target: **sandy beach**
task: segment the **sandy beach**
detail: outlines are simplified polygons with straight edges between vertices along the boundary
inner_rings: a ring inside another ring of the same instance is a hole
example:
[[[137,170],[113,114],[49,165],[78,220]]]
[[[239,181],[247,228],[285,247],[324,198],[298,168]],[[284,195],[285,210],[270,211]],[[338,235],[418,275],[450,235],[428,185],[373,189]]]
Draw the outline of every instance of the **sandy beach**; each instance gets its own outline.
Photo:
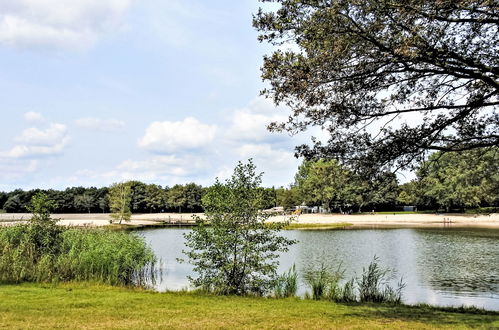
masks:
[[[383,228],[396,227],[444,227],[448,226],[457,227],[466,227],[499,228],[499,214],[481,215],[447,214],[364,214],[360,215],[324,214],[303,214],[292,218],[293,223],[304,224],[324,224],[347,223],[355,227]],[[122,222],[126,225],[139,226],[157,225],[165,221],[179,222],[182,223],[190,221],[194,221],[193,215],[202,216],[204,214],[198,214],[186,213],[182,214],[174,213],[153,213],[151,214],[133,214],[131,222]],[[97,227],[109,225],[111,218],[109,214],[91,213],[93,214],[54,214],[53,218],[60,219],[59,224],[67,226],[93,226]],[[27,213],[19,214],[0,214],[0,225],[10,225],[25,221],[30,218],[31,215]],[[290,216],[277,215],[270,218],[269,221],[284,221],[289,220]]]

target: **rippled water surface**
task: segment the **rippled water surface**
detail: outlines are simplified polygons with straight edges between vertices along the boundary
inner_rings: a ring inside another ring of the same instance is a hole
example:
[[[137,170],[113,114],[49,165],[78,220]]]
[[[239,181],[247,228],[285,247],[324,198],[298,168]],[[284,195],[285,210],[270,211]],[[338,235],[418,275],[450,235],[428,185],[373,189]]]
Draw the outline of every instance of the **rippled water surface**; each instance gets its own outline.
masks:
[[[499,311],[499,230],[483,229],[461,229],[443,228],[441,229],[385,229],[339,230],[303,230],[283,231],[282,235],[299,240],[299,243],[291,247],[289,251],[281,256],[279,272],[285,272],[295,263],[299,271],[314,261],[323,260],[336,267],[341,263],[347,277],[351,277],[362,272],[362,268],[367,266],[376,254],[379,258],[383,266],[397,270],[397,278],[402,277],[407,286],[404,291],[404,303],[426,303],[445,306],[473,305]],[[178,263],[177,258],[183,258],[184,240],[183,235],[189,229],[153,229],[140,232],[146,239],[163,262],[163,271],[162,282],[157,286],[159,290],[184,288],[188,286],[187,276],[193,273],[190,264]],[[304,293],[306,288],[303,284],[300,289],[300,293]]]

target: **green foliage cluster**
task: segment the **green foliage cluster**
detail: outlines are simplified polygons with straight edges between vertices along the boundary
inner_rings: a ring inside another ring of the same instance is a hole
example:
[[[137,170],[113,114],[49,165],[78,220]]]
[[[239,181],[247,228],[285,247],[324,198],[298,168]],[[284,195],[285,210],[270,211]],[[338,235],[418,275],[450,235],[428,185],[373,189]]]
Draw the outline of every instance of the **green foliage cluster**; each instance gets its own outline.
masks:
[[[300,205],[319,206],[333,212],[350,212],[394,210],[404,205],[414,205],[420,210],[442,209],[447,210],[462,210],[499,206],[499,169],[496,165],[499,161],[498,146],[465,151],[444,153],[438,151],[416,167],[417,179],[399,186],[396,176],[390,172],[360,174],[333,159],[305,160],[299,167],[293,184],[288,188],[269,188],[257,187],[261,195],[258,208],[266,210],[279,205],[288,210]],[[134,181],[124,183],[130,191],[129,206],[123,209],[122,214],[148,212],[204,212],[202,198],[208,188],[192,183],[181,185],[176,185],[171,188]],[[27,212],[30,199],[39,192],[44,192],[49,199],[56,202],[54,212],[109,212],[112,202],[109,197],[114,193],[112,188],[88,188],[76,187],[61,191],[49,190],[45,191],[37,190],[26,191],[16,190],[9,193],[0,192],[0,208],[4,208],[6,212]]]
[[[0,208],[2,208],[7,212],[11,213],[22,212],[28,212],[28,207],[30,204],[32,197],[41,192],[45,194],[49,199],[55,202],[56,208],[52,211],[59,213],[94,212],[105,212],[109,210],[107,198],[108,191],[107,187],[101,188],[89,187],[91,188],[76,187],[72,187],[61,191],[55,190],[43,190],[37,189],[26,191],[17,189],[8,193],[0,192]]]
[[[364,208],[372,208],[373,206],[394,205],[398,192],[398,183],[396,177],[393,173],[386,172],[380,173],[373,177],[369,178],[364,177],[353,172],[348,169],[335,160],[329,160],[321,159],[316,161],[304,161],[298,170],[295,176],[295,182],[290,191],[295,194],[302,202],[294,205],[305,204],[311,206],[318,205],[329,211],[335,210],[342,212],[351,211],[354,209],[360,211]]]
[[[359,293],[359,302],[368,302],[381,303],[386,302],[397,303],[401,303],[402,295],[402,291],[405,286],[401,278],[397,288],[395,289],[388,284],[388,280],[392,278],[393,274],[393,271],[389,269],[384,269],[380,267],[377,256],[374,259],[367,268],[364,268],[362,275],[357,281]]]
[[[323,299],[334,300],[339,299],[339,281],[342,279],[343,273],[340,269],[333,271],[322,261],[319,265],[306,269],[304,273],[304,279],[306,283],[312,290],[311,295],[312,299],[318,300]]]
[[[181,185],[177,184],[170,189],[166,197],[167,203],[169,205],[173,208],[178,210],[181,214],[182,210],[187,211],[193,211],[201,209],[201,199],[204,192],[202,187],[194,183],[190,183],[185,185]]]
[[[156,259],[152,251],[141,238],[132,233],[93,229],[69,229],[61,231],[57,245],[53,245],[49,251],[36,249],[36,244],[33,240],[33,228],[28,225],[20,225],[0,229],[0,282],[41,282],[64,281],[92,281],[115,285],[143,286],[151,283],[154,279]]]
[[[417,171],[417,179],[401,186],[401,191],[398,197],[398,201],[412,205],[417,205],[423,208],[441,208],[448,211],[453,209],[475,208],[499,205],[499,166],[499,147],[483,149],[478,149],[457,153],[433,153],[428,160],[420,165]]]
[[[460,152],[434,153],[424,162],[419,163],[416,172],[418,178],[399,186],[396,176],[389,172],[382,172],[375,175],[366,177],[353,172],[336,160],[320,159],[316,161],[304,161],[297,170],[294,184],[288,189],[280,188],[276,190],[277,203],[287,209],[300,205],[321,206],[326,210],[342,212],[351,211],[394,210],[403,205],[414,205],[420,210],[438,209],[463,211],[470,208],[475,209],[477,213],[493,212],[499,203],[499,150],[496,146]]]
[[[143,238],[133,233],[122,231],[116,231],[92,229],[71,229],[65,231],[62,236],[61,253],[58,257],[55,264],[56,272],[61,280],[94,281],[112,285],[145,286],[154,282],[155,278],[155,265],[157,260],[153,252],[147,245]]]
[[[95,281],[115,285],[145,285],[154,280],[154,270],[156,259],[152,251],[142,238],[130,233],[91,229],[66,229],[57,225],[55,220],[51,219],[49,212],[54,205],[43,193],[33,196],[32,205],[30,209],[34,214],[29,224],[0,228],[0,282],[43,282],[80,280],[85,281]]]
[[[206,219],[198,219],[199,225],[185,235],[187,251],[184,251],[198,276],[189,278],[192,284],[205,290],[221,294],[250,294],[263,295],[269,292],[277,277],[276,270],[278,263],[277,258],[279,253],[287,250],[289,245],[295,242],[278,235],[278,231],[284,227],[287,223],[265,223],[270,215],[261,211],[263,191],[260,187],[262,174],[257,174],[251,160],[246,164],[239,163],[235,169],[233,176],[224,183],[217,181],[212,187],[208,188],[203,198],[203,204],[205,208]]]

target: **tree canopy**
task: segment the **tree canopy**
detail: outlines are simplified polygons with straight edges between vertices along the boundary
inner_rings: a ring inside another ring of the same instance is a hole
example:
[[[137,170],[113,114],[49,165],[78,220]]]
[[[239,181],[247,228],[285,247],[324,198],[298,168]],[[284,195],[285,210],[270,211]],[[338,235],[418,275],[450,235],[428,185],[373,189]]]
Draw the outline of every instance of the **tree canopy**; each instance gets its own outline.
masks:
[[[352,211],[354,207],[360,212],[363,207],[370,207],[386,205],[394,205],[398,194],[398,184],[396,176],[390,172],[383,172],[368,179],[351,171],[336,160],[327,160],[321,159],[317,161],[304,161],[298,170],[295,176],[295,182],[292,189],[296,189],[299,194],[299,198],[308,205],[317,205],[322,206],[325,210]]]
[[[494,148],[485,152],[481,150],[472,150],[460,153],[448,153],[444,154],[438,153],[431,155],[429,161],[422,163],[417,171],[420,196],[419,203],[432,203],[437,205],[446,209],[455,208],[476,207],[490,205],[497,205],[499,202],[499,152],[498,148]]]
[[[295,133],[316,125],[329,132],[328,142],[312,139],[312,144],[297,146],[297,154],[310,158],[338,158],[348,163],[370,168],[396,166],[405,167],[423,159],[429,151],[461,151],[498,145],[499,63],[499,7],[496,0],[448,0],[434,1],[412,0],[260,0],[277,4],[277,10],[260,10],[254,17],[254,26],[260,33],[259,40],[280,47],[271,54],[264,57],[262,77],[270,86],[261,93],[273,99],[275,103],[288,105],[292,111],[288,121],[272,123],[268,128],[279,131],[283,130]]]

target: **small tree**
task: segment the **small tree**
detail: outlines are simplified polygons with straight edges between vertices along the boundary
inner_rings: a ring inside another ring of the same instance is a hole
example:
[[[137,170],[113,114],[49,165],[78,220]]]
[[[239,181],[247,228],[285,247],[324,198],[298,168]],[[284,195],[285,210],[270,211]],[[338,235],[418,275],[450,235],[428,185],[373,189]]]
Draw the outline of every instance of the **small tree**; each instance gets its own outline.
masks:
[[[184,252],[194,266],[194,271],[200,275],[196,278],[188,277],[194,286],[221,294],[264,294],[268,292],[277,277],[276,270],[278,253],[288,251],[288,246],[296,242],[292,240],[279,236],[278,232],[287,223],[266,223],[269,215],[262,212],[259,208],[262,203],[263,194],[260,186],[262,174],[256,174],[254,165],[251,160],[246,164],[238,163],[231,178],[224,183],[217,181],[212,187],[208,188],[203,198],[203,204],[205,208],[206,219],[198,219],[199,226],[195,227],[190,233],[185,234],[186,246],[191,249]]]
[[[60,245],[60,235],[62,231],[61,227],[57,225],[58,220],[50,218],[50,213],[57,208],[57,204],[54,201],[50,200],[46,194],[40,192],[32,197],[30,205],[26,208],[33,214],[29,222],[28,232],[29,236],[28,240],[33,246],[33,250],[38,256],[47,253],[54,254],[58,249]]]
[[[128,182],[122,183],[115,183],[110,187],[109,192],[109,204],[111,212],[111,217],[115,220],[119,220],[119,224],[121,224],[123,220],[130,221],[131,215],[132,214],[130,209],[131,199],[131,186]]]

